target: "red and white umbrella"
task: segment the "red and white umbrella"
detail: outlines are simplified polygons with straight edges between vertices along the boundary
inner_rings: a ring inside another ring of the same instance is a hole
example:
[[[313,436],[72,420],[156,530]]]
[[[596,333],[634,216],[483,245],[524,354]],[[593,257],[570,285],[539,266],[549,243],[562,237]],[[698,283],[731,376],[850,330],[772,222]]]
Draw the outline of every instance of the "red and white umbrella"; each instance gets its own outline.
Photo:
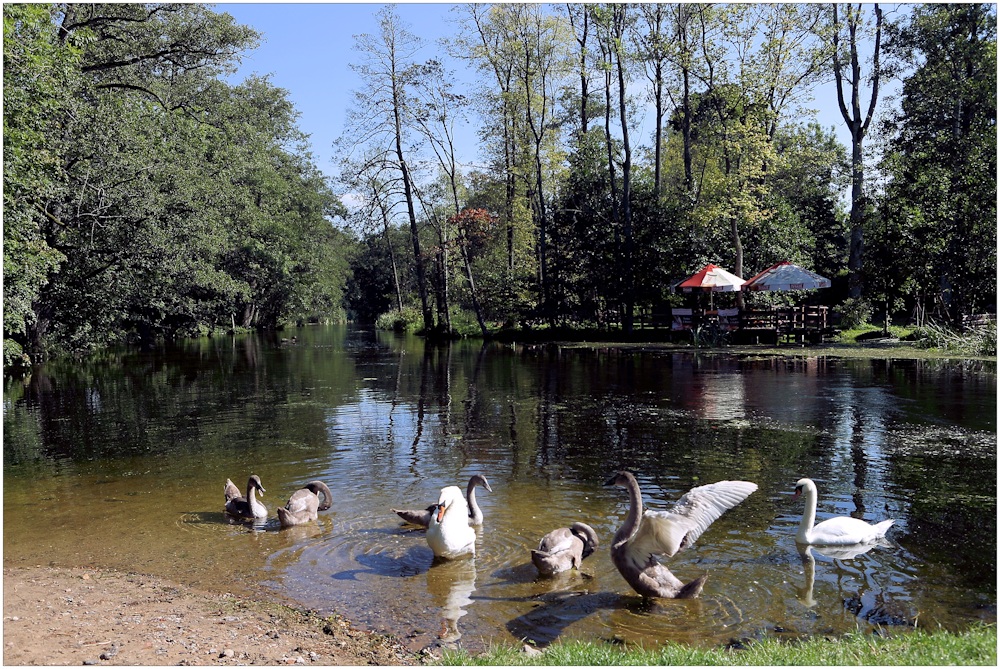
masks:
[[[708,264],[698,272],[676,286],[686,292],[698,290],[717,292],[725,292],[740,291],[745,281],[737,276],[713,264]]]
[[[815,273],[787,261],[783,261],[769,267],[745,282],[742,290],[763,291],[813,290],[832,286],[830,280]]]

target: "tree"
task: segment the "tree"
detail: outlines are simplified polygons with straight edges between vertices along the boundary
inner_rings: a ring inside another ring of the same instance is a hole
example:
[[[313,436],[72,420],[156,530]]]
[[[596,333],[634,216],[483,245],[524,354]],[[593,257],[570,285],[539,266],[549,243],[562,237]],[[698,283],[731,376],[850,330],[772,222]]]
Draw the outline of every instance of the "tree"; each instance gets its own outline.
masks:
[[[61,121],[73,107],[80,82],[78,64],[81,49],[73,43],[65,44],[59,41],[53,15],[55,9],[48,5],[4,4],[4,112],[3,116],[4,158],[3,181],[4,231],[4,366],[24,361],[31,344],[29,338],[41,289],[66,258],[61,252],[49,245],[43,230],[49,225],[45,202],[62,196],[65,185],[59,157],[64,138],[60,130]]]
[[[356,37],[356,49],[366,58],[363,63],[350,65],[365,82],[365,89],[355,93],[356,106],[349,118],[358,143],[374,143],[395,157],[395,169],[399,172],[410,229],[424,331],[433,332],[434,322],[416,212],[416,196],[414,192],[414,176],[404,148],[411,121],[407,87],[411,85],[415,71],[412,56],[420,45],[420,40],[403,27],[391,5],[379,11],[379,35],[362,34]]]
[[[662,189],[662,157],[664,120],[667,115],[665,107],[667,90],[666,77],[669,48],[669,42],[666,33],[670,13],[676,11],[679,17],[687,14],[687,8],[680,4],[669,6],[661,3],[643,4],[637,5],[642,21],[634,22],[635,37],[640,59],[644,66],[645,73],[650,82],[651,88],[650,96],[654,105],[654,197],[659,199]],[[679,19],[677,23],[678,50],[684,49],[686,33],[684,26]],[[690,176],[690,166],[688,162],[688,172]]]
[[[870,94],[866,111],[862,111],[861,94],[864,85],[861,68],[861,57],[859,49],[865,28],[862,16],[862,5],[844,4],[845,16],[842,24],[838,4],[831,4],[833,49],[832,56],[832,65],[837,87],[838,102],[841,113],[850,130],[852,139],[851,236],[848,266],[849,274],[849,297],[858,298],[863,294],[862,269],[864,242],[864,218],[866,205],[864,190],[864,153],[863,144],[874,114],[878,98],[881,74],[880,60],[883,25],[883,13],[877,2],[873,7],[874,16],[872,66],[869,75]],[[850,110],[845,99],[845,82],[850,92]],[[847,29],[847,43],[842,47],[842,32]]]
[[[985,4],[918,6],[907,24],[891,29],[887,51],[902,62],[917,65],[903,83],[900,110],[886,121],[888,144],[883,169],[889,179],[881,208],[885,242],[903,246],[872,259],[874,264],[891,264],[903,278],[912,280],[917,294],[949,308],[951,321],[960,325],[961,316],[996,304],[996,18],[994,6]],[[919,313],[926,305],[916,304]]]
[[[56,351],[82,352],[103,344],[199,333],[234,325],[267,326],[339,312],[346,267],[342,250],[347,242],[330,223],[344,211],[313,163],[286,92],[257,77],[235,87],[221,81],[241,51],[256,44],[257,33],[201,5],[72,5],[5,8],[5,148],[5,263],[11,299],[5,306],[5,334],[38,359]]]
[[[73,112],[59,119],[64,140],[56,146],[67,188],[41,203],[46,214],[41,231],[50,247],[60,250],[67,259],[52,273],[36,301],[30,336],[33,353],[41,354],[51,345],[72,349],[117,340],[134,328],[149,332],[147,327],[205,316],[178,300],[163,276],[171,271],[173,257],[187,267],[207,254],[180,251],[188,241],[199,240],[214,244],[214,235],[203,232],[212,219],[192,214],[200,208],[190,197],[203,184],[192,174],[205,167],[196,160],[209,127],[202,122],[222,88],[215,77],[227,67],[233,55],[256,40],[255,32],[232,24],[232,19],[195,5],[65,5],[56,16],[59,41],[69,49],[75,43],[83,44],[79,60],[80,89]],[[162,288],[171,295],[165,303],[145,293]],[[186,313],[165,314],[170,309],[185,309]]]

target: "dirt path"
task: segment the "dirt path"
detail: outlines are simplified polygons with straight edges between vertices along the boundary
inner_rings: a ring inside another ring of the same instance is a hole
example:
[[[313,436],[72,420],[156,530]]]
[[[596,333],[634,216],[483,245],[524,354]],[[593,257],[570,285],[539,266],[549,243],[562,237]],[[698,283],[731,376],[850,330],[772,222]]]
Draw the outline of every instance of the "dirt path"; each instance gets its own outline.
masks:
[[[3,568],[3,664],[9,665],[400,665],[417,663],[416,656],[388,637],[352,629],[346,621],[338,618],[325,618],[272,603],[246,600],[231,595],[200,592],[163,579],[137,574],[101,570],[34,567],[30,568]]]

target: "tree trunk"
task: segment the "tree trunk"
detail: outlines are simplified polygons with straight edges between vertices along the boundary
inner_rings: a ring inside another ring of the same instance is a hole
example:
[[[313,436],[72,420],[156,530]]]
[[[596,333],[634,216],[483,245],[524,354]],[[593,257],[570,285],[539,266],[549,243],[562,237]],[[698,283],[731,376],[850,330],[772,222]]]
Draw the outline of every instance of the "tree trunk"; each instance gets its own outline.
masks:
[[[619,94],[618,98],[623,147],[623,157],[622,170],[623,174],[621,204],[623,231],[623,278],[624,282],[623,301],[624,305],[623,328],[625,333],[632,333],[634,324],[633,240],[630,181],[632,161],[626,104],[626,87],[623,45],[626,5],[614,4],[616,41],[618,45],[616,49],[616,65]]]
[[[883,16],[878,4],[873,5],[876,19],[872,74],[870,78],[872,88],[867,113],[862,119],[860,98],[861,76],[857,31],[860,25],[861,4],[856,7],[846,5],[846,22],[851,71],[850,78],[851,107],[849,112],[844,96],[842,64],[840,58],[840,25],[837,3],[831,6],[833,21],[833,66],[841,114],[851,131],[852,145],[852,199],[850,215],[851,233],[848,267],[848,295],[852,298],[860,298],[863,293],[863,261],[865,210],[864,185],[863,142],[873,116],[879,92],[881,36]]]
[[[390,228],[388,212],[384,202],[380,197],[376,189],[375,196],[377,199],[382,216],[383,224],[384,237],[389,255],[391,266],[398,311],[402,312],[403,308],[403,303],[396,259],[390,236]]]
[[[678,41],[681,49],[682,99],[682,109],[681,109],[683,157],[685,188],[690,198],[694,188],[692,153],[691,149],[692,143],[691,105],[690,98],[690,66],[688,60],[689,51],[686,7],[681,3],[677,6],[678,16]]]
[[[402,146],[402,134],[398,91],[394,90],[393,95],[394,100],[395,138],[395,149],[402,177],[405,198],[409,220],[418,290],[421,302],[424,332],[432,332],[434,325],[433,316],[428,297],[426,274],[419,236],[419,230],[415,213],[414,199],[409,171],[404,156]]]
[[[579,5],[567,4],[567,10],[572,28],[576,30],[576,23],[574,19],[574,8],[579,8],[581,21],[580,32],[576,39],[580,49],[579,56],[580,102],[579,108],[580,120],[580,137],[587,135],[589,122],[588,113],[589,91],[589,72],[587,66],[587,44],[589,29],[589,11],[586,5]]]

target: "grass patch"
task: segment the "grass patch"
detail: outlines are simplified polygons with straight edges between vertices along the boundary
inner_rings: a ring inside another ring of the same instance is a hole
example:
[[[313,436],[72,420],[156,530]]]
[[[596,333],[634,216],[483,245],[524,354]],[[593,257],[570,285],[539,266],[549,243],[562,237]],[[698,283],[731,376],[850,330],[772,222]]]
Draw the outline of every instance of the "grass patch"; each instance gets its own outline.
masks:
[[[840,331],[834,340],[839,343],[857,343],[867,338],[882,336],[883,328],[869,323],[864,323],[854,327]],[[889,338],[904,340],[912,334],[915,328],[892,325],[889,328]]]
[[[623,665],[639,666],[666,665],[786,666],[805,665],[827,666],[832,665],[997,665],[997,635],[995,625],[980,625],[960,633],[917,630],[882,636],[858,632],[838,638],[814,638],[790,641],[775,639],[749,640],[742,643],[740,648],[718,648],[702,649],[670,643],[655,649],[577,641],[553,644],[538,654],[525,652],[513,645],[496,646],[480,654],[472,655],[465,651],[445,651],[439,663],[447,666],[462,665],[494,666],[499,665],[590,665],[594,666]]]

